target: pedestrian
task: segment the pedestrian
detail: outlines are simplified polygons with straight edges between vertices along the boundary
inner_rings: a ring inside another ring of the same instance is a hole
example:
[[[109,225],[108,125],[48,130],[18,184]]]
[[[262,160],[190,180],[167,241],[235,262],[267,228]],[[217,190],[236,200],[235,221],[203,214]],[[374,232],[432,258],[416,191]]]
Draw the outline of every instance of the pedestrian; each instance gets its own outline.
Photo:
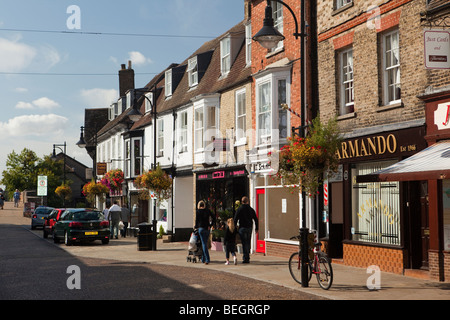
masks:
[[[234,262],[235,266],[237,263],[237,259],[235,251],[236,247],[236,237],[237,231],[235,227],[234,220],[233,218],[228,218],[224,238],[224,244],[225,248],[226,260],[225,265],[229,265],[230,252],[233,257]]]
[[[3,211],[4,207],[4,204],[5,198],[3,193],[3,189],[1,187],[0,190],[0,207]]]
[[[121,211],[123,224],[124,226],[122,230],[121,229],[121,234],[125,239],[126,235],[128,226],[131,221],[131,215],[130,211],[125,203],[123,203]]]
[[[241,239],[243,251],[243,263],[250,263],[250,245],[253,226],[252,219],[255,223],[255,232],[258,232],[258,220],[256,216],[255,210],[249,205],[249,200],[247,196],[242,197],[242,203],[236,212],[234,219],[234,223],[239,227],[238,231]]]
[[[122,214],[122,210],[121,209],[118,205],[117,201],[114,201],[113,205],[110,207],[109,212],[109,216],[111,235],[111,239],[116,238],[114,239],[118,239],[119,224],[122,219],[121,214]]]
[[[208,248],[208,243],[210,232],[211,227],[215,225],[215,217],[212,213],[206,206],[205,202],[202,199],[198,204],[196,214],[195,224],[194,228],[198,229],[198,230],[202,245],[202,256],[201,261],[206,264],[210,264],[210,258]]]
[[[14,200],[14,207],[19,207],[20,195],[20,193],[18,189],[15,190],[17,191],[15,191],[13,196]]]
[[[103,210],[104,220],[110,221],[109,220],[109,211],[110,205],[111,204],[107,203],[105,209]]]

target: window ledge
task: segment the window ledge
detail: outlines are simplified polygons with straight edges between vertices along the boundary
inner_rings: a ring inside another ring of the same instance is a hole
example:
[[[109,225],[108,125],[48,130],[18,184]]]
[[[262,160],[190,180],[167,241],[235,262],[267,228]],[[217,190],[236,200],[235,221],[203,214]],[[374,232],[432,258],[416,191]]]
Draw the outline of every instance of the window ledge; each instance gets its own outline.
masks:
[[[352,2],[345,5],[344,6],[337,9],[334,9],[332,13],[330,14],[333,16],[334,16],[352,7],[353,7],[353,0]]]
[[[341,115],[340,114],[337,118],[338,121],[345,120],[353,118],[356,118],[357,116],[356,112],[352,112],[347,114]]]
[[[266,59],[274,56],[282,52],[284,52],[284,47],[285,46],[281,47],[272,52],[270,52],[266,55]]]
[[[377,112],[382,112],[394,109],[401,108],[404,106],[402,102],[401,101],[399,102],[383,106],[380,106],[377,110]]]

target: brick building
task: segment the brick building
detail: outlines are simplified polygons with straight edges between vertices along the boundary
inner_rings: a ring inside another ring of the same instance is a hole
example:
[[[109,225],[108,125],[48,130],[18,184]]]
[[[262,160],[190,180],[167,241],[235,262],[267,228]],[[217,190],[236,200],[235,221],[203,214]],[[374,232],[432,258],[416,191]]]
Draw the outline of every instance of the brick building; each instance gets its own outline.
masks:
[[[254,41],[252,45],[251,63],[253,80],[252,89],[252,126],[255,131],[253,149],[249,151],[251,204],[256,210],[259,221],[259,232],[255,240],[257,252],[264,252],[269,255],[290,255],[298,246],[298,242],[289,240],[293,236],[298,235],[301,222],[301,196],[297,193],[291,193],[289,188],[277,185],[272,177],[273,171],[269,163],[268,151],[280,149],[291,135],[291,128],[300,126],[301,102],[301,40],[294,37],[295,29],[294,17],[287,7],[275,1],[271,1],[272,13],[275,28],[284,35],[285,40],[278,43],[276,48],[269,50]],[[305,11],[306,19],[309,23],[304,62],[307,76],[305,81],[306,103],[305,118],[310,121],[317,113],[317,99],[316,46],[315,5],[311,1],[311,7],[307,1]],[[267,4],[265,0],[246,1],[251,13],[251,27],[253,36],[262,28]],[[298,23],[300,20],[301,1],[287,0],[283,2],[293,10]],[[286,110],[282,105],[287,105],[293,112]],[[313,202],[307,202],[307,207],[313,207]],[[308,220],[310,228],[313,222]]]
[[[318,51],[320,107],[321,118],[325,120],[336,115],[345,139],[338,153],[341,165],[338,174],[328,178],[327,184],[330,200],[325,209],[328,215],[328,251],[333,258],[341,258],[345,264],[361,267],[377,264],[381,270],[403,274],[420,273],[443,280],[443,273],[438,270],[443,269],[444,243],[444,224],[438,207],[441,200],[437,200],[442,180],[434,180],[429,176],[411,173],[402,175],[382,174],[391,172],[392,165],[402,166],[409,157],[427,155],[427,151],[420,152],[433,142],[430,133],[427,98],[433,100],[431,92],[445,92],[441,99],[448,99],[449,69],[431,70],[424,65],[424,32],[427,22],[423,18],[442,10],[449,5],[433,6],[432,1],[407,0],[389,1],[348,1],[331,0],[318,3]],[[446,26],[439,30],[446,32]]]

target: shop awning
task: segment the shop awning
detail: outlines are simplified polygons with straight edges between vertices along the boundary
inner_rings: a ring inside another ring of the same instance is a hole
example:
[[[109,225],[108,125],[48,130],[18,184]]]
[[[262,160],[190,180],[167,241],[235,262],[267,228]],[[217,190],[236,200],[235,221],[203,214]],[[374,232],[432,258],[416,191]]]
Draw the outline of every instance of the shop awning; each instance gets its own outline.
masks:
[[[371,174],[357,176],[355,180],[359,183],[368,182],[399,181],[406,181],[442,179],[450,179],[450,140],[446,140],[434,144],[410,157],[396,163],[384,169],[375,172]]]

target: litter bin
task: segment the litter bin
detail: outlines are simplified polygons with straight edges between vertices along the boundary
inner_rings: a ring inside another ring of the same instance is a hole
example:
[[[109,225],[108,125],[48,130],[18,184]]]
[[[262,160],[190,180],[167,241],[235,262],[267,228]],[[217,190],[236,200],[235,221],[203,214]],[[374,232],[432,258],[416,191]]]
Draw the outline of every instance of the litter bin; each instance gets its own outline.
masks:
[[[152,243],[152,234],[153,236],[152,229],[153,225],[149,223],[142,223],[137,225],[139,229],[138,231],[137,238],[138,250],[141,251],[146,251],[153,250]]]

